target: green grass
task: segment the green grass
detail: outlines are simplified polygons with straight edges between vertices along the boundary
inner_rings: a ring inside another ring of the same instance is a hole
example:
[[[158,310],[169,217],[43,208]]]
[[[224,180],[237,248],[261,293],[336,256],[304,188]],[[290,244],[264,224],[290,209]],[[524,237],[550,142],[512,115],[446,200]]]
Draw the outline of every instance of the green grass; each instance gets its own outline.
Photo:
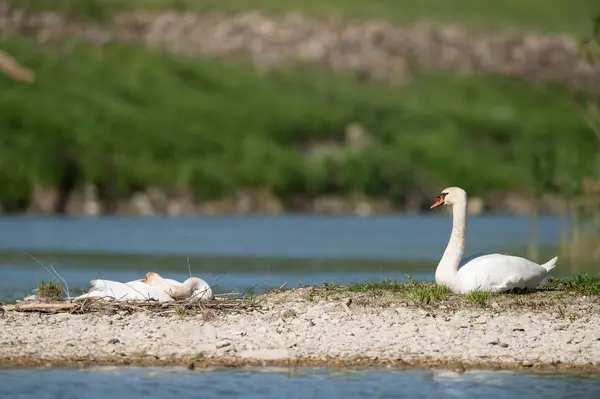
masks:
[[[62,288],[58,283],[54,281],[50,281],[46,283],[42,280],[38,285],[38,298],[46,300],[56,300],[61,298],[62,294]]]
[[[387,197],[401,204],[412,187],[434,191],[456,181],[474,196],[492,189],[528,190],[540,180],[532,171],[535,155],[551,153],[563,178],[571,159],[586,160],[594,158],[596,138],[572,109],[572,103],[587,100],[587,96],[555,85],[529,86],[515,79],[491,75],[459,76],[448,73],[421,73],[406,86],[399,89],[362,81],[353,74],[328,72],[304,65],[270,73],[256,73],[247,63],[173,57],[130,46],[113,44],[100,49],[73,42],[40,47],[27,40],[0,40],[0,46],[39,74],[34,85],[25,85],[0,75],[0,202],[8,211],[22,209],[30,201],[33,184],[57,187],[70,177],[78,187],[89,181],[98,185],[102,199],[123,198],[152,184],[168,191],[191,190],[202,200],[229,198],[243,188],[265,188],[286,201],[326,194],[345,195],[353,193]],[[315,142],[343,141],[346,125],[359,122],[371,134],[372,144],[364,149],[340,149],[334,156],[307,160],[298,149]]]
[[[541,289],[550,290],[558,290],[576,293],[582,295],[600,295],[600,275],[580,274],[564,279],[557,279],[550,276],[545,283],[540,286]]]
[[[400,281],[396,281],[387,279],[379,282],[353,283],[348,287],[348,291],[353,292],[371,293],[384,292],[398,293],[415,292],[425,289],[434,292],[438,292],[434,296],[441,298],[450,294],[445,287],[438,286],[434,283],[426,282],[418,282],[411,279]],[[562,279],[558,279],[553,277],[548,277],[547,281],[540,285],[536,291],[557,291],[568,292],[583,295],[600,295],[600,274],[589,274],[579,274]],[[498,294],[486,291],[475,290],[466,295],[469,301],[475,303],[483,304],[491,297]],[[503,295],[520,295],[518,294],[507,293]]]
[[[387,291],[407,298],[418,304],[427,305],[433,302],[445,299],[450,293],[447,287],[438,285],[434,283],[410,281],[400,281],[384,280],[380,282],[362,283],[358,284],[356,283],[352,284],[347,288],[351,292],[363,292],[375,295],[380,292]]]
[[[575,2],[566,0],[555,0],[550,8],[545,0],[498,0],[490,1],[468,0],[308,0],[293,2],[285,2],[278,0],[89,0],[10,0],[14,3],[28,9],[56,10],[75,16],[103,20],[117,12],[135,9],[146,9],[155,10],[174,9],[184,11],[218,11],[233,12],[257,9],[276,14],[293,10],[298,10],[317,17],[329,17],[358,20],[371,19],[379,19],[398,24],[412,23],[421,20],[452,23],[463,23],[474,27],[499,29],[511,26],[528,31],[573,33],[578,35],[587,33],[590,15],[600,10],[597,0],[579,0]]]
[[[484,291],[477,290],[469,292],[466,296],[467,300],[471,303],[477,305],[481,307],[486,307],[490,298],[496,294],[493,293],[488,291]]]
[[[187,317],[187,310],[182,306],[178,304],[174,304],[173,307],[176,314],[180,320],[185,320]]]
[[[351,292],[368,294],[372,298],[382,297],[387,293],[411,300],[414,304],[436,306],[443,304],[457,309],[466,304],[473,305],[477,307],[488,307],[489,301],[493,298],[502,304],[511,304],[516,307],[529,305],[534,307],[543,306],[554,302],[542,299],[552,297],[560,302],[564,301],[569,294],[580,295],[600,295],[600,275],[577,275],[563,279],[550,278],[536,290],[523,293],[496,293],[488,291],[475,290],[464,295],[450,293],[447,287],[438,285],[432,282],[418,282],[411,279],[401,281],[385,280],[377,282],[355,283],[348,285],[347,290]]]

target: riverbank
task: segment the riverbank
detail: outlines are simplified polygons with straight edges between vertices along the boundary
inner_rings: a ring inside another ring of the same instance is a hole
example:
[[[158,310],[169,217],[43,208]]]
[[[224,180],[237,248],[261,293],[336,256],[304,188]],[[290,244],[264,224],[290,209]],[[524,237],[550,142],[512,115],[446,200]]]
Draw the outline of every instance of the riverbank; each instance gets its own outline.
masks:
[[[170,10],[164,1],[156,13],[137,9],[110,7],[105,2],[60,2],[68,9],[56,12],[39,12],[48,2],[0,2],[0,47],[36,74],[30,85],[1,76],[5,95],[0,103],[0,130],[5,132],[0,168],[0,203],[5,213],[58,214],[113,214],[268,213],[295,212],[372,214],[394,211],[417,212],[426,209],[439,189],[458,182],[471,196],[483,199],[482,211],[529,213],[540,203],[543,211],[559,212],[565,201],[513,200],[552,188],[556,194],[573,189],[565,182],[582,180],[578,171],[590,170],[598,139],[572,107],[597,100],[600,66],[581,61],[573,37],[484,30],[463,26],[420,24],[405,26],[374,20],[316,18],[288,10],[282,14],[236,9],[237,13]],[[105,8],[106,19],[71,14],[68,10],[96,12]],[[572,176],[550,176],[552,170],[574,171]],[[572,166],[567,152],[588,165]],[[403,14],[394,1],[385,3],[397,15]],[[495,17],[488,12],[481,21]]]
[[[0,363],[6,365],[128,364],[147,365],[186,365],[190,367],[258,365],[321,365],[325,366],[380,365],[407,368],[438,367],[458,369],[481,368],[597,369],[600,365],[600,303],[597,291],[578,290],[575,284],[565,291],[551,281],[546,290],[524,295],[511,294],[481,297],[477,294],[467,298],[448,294],[427,284],[402,285],[402,290],[389,290],[391,286],[362,284],[348,288],[335,286],[301,288],[242,299],[245,306],[238,311],[209,309],[184,311],[173,308],[164,312],[112,310],[108,306],[86,314],[3,311],[0,315]]]

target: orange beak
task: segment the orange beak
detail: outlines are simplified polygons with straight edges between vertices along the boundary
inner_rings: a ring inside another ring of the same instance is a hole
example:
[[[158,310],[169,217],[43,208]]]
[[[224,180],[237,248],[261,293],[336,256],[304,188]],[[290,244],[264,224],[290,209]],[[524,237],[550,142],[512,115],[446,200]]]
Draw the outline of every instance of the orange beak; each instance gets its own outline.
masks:
[[[429,209],[433,209],[440,206],[444,204],[444,198],[441,194],[437,199],[435,203],[429,207],[431,208]]]

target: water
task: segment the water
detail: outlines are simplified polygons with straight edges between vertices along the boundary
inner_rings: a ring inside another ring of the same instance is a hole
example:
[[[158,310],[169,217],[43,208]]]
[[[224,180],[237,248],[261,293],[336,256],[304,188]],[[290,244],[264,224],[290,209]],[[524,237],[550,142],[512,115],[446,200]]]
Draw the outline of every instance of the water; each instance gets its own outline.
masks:
[[[321,369],[308,368],[290,369],[240,369],[197,372],[179,369],[135,368],[97,368],[92,370],[48,369],[0,370],[0,397],[26,399],[84,399],[103,399],[109,397],[122,397],[169,398],[182,397],[264,399],[297,398],[328,398],[332,399],[353,397],[368,398],[480,398],[484,397],[490,399],[543,397],[547,399],[560,398],[597,398],[600,393],[600,379],[593,375],[568,373],[560,374],[520,374],[505,372],[472,371],[460,374],[448,371],[400,371],[385,369],[347,369],[333,372]]]
[[[76,294],[89,287],[89,281],[96,278],[126,281],[141,278],[149,271],[155,271],[167,277],[183,280],[188,276],[187,256],[194,275],[200,276],[215,286],[215,292],[261,292],[287,283],[287,288],[328,282],[341,284],[378,280],[385,278],[404,279],[408,275],[419,280],[431,280],[437,261],[441,256],[449,238],[451,216],[438,213],[427,216],[330,217],[312,216],[260,217],[126,218],[0,218],[0,301],[12,301],[25,297],[43,279],[48,280],[50,275],[37,261],[47,266],[51,263],[65,279]],[[467,238],[467,253],[502,252],[520,253],[529,240],[530,222],[527,218],[496,216],[470,217]],[[557,243],[561,225],[555,218],[542,218],[540,244],[551,248]],[[571,272],[565,262],[560,262],[555,274],[567,274]],[[35,254],[33,260],[26,252]]]
[[[26,295],[43,279],[50,276],[38,262],[54,266],[72,287],[89,288],[89,280],[100,277],[121,281],[141,278],[147,271],[156,271],[165,276],[183,280],[188,276],[187,256],[194,274],[216,284],[216,292],[251,291],[259,292],[286,283],[290,287],[331,282],[344,284],[385,278],[402,279],[408,274],[417,279],[432,280],[435,266],[447,243],[452,219],[440,213],[426,217],[382,216],[369,218],[300,216],[284,217],[112,218],[97,219],[0,218],[0,301],[13,301]],[[114,396],[159,398],[196,396],[226,398],[287,398],[396,397],[427,398],[450,397],[499,399],[512,397],[578,398],[599,397],[600,379],[595,376],[572,374],[520,374],[500,372],[401,371],[386,369],[346,370],[333,372],[320,369],[247,369],[202,371],[162,368],[96,368],[86,370],[64,369],[0,369],[0,397],[31,398],[104,398]],[[502,252],[521,253],[529,238],[530,221],[522,218],[481,216],[469,218],[466,255],[484,252]],[[559,235],[560,223],[551,217],[541,221],[540,244],[553,253]],[[560,261],[555,274],[571,274],[575,269]],[[35,260],[25,254],[33,252]]]

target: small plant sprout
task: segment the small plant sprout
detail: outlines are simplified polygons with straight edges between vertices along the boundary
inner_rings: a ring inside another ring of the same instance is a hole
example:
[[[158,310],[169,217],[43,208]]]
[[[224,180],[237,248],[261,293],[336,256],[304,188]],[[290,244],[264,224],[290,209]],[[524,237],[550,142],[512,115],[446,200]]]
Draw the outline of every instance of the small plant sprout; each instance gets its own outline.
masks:
[[[180,320],[185,320],[187,315],[187,313],[184,307],[183,307],[178,304],[174,304],[174,306],[173,307],[176,313]]]
[[[244,296],[244,300],[247,306],[255,306],[257,303],[257,298],[256,293],[253,293],[249,295],[245,297]]]
[[[40,299],[51,300],[56,300],[61,299],[62,295],[62,287],[56,282],[52,280],[47,283],[43,280],[38,284],[38,295]]]

